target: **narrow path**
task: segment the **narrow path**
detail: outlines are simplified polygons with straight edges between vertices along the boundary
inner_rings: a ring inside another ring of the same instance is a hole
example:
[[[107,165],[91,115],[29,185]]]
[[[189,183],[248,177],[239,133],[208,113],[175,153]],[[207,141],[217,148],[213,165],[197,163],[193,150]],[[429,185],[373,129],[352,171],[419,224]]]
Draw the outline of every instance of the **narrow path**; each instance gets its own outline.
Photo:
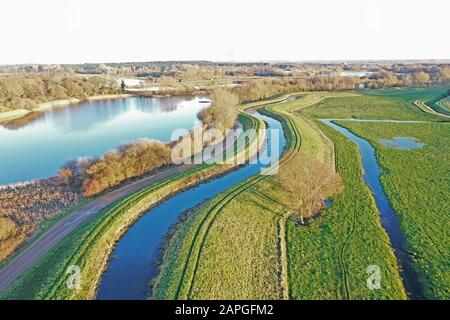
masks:
[[[258,175],[252,178],[240,186],[236,189],[232,189],[228,193],[224,194],[222,199],[211,208],[207,213],[200,224],[197,228],[189,250],[177,288],[175,295],[175,299],[189,299],[192,294],[193,286],[201,257],[201,253],[210,230],[217,217],[226,205],[238,196],[259,182],[267,177],[267,175],[264,176]],[[289,163],[298,152],[300,148],[300,136],[298,131],[291,119],[286,117],[280,113],[272,110],[270,107],[266,107],[267,110],[282,117],[285,122],[283,126],[285,130],[291,130],[293,137],[292,141],[288,141],[288,145],[286,148],[291,150],[286,153],[279,162],[279,166],[281,167]],[[186,279],[188,269],[191,263],[194,263],[192,275],[190,279]],[[186,296],[182,296],[182,291],[184,286],[188,286]],[[288,296],[288,287],[284,287],[283,290]],[[288,97],[282,101],[285,102],[290,98]],[[287,252],[284,248],[281,252]],[[279,102],[275,102],[270,104],[281,103]],[[204,226],[205,231],[201,232]],[[196,246],[197,242],[200,242],[198,246]]]
[[[0,294],[4,292],[14,281],[26,271],[36,262],[53,248],[65,237],[89,219],[98,214],[104,209],[119,200],[136,192],[156,183],[177,175],[197,165],[195,164],[183,164],[173,167],[171,167],[153,175],[141,179],[99,196],[62,219],[42,235],[33,242],[0,271]],[[224,147],[220,142],[216,148],[217,152],[222,152],[224,148],[229,148],[230,144],[234,144],[235,139],[226,139],[227,144]]]
[[[157,182],[179,173],[193,166],[194,165],[181,165],[181,166],[170,168],[161,172],[142,179],[98,197],[87,204],[76,210],[71,214],[61,220],[41,236],[32,243],[13,260],[8,265],[4,267],[0,273],[0,294],[23,273],[27,270],[40,258],[48,252],[67,235],[83,223],[93,216],[97,214],[103,209],[120,199],[137,191]]]
[[[428,106],[424,100],[416,100],[415,102],[414,100],[414,105],[415,105],[423,111],[427,113],[443,117],[449,119],[450,119],[450,116],[436,111],[429,106]]]

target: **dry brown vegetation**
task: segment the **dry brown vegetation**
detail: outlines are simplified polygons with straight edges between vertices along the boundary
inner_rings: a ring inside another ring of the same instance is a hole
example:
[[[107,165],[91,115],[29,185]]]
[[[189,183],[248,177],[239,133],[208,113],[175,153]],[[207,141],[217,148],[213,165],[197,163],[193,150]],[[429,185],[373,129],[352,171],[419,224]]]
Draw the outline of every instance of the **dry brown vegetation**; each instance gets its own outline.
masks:
[[[330,165],[326,164],[309,154],[305,154],[296,158],[290,163],[288,168],[280,171],[279,177],[282,189],[286,193],[283,201],[294,214],[299,217],[300,223],[304,224],[305,220],[314,216],[323,208],[325,199],[343,192],[343,186],[341,178],[338,173],[335,172]]]
[[[0,191],[0,261],[9,256],[24,240],[33,235],[45,220],[60,215],[64,209],[74,205],[84,197],[89,197],[113,187],[130,178],[141,175],[170,164],[170,147],[160,142],[144,139],[133,143],[123,145],[116,150],[109,152],[97,159],[82,159],[69,162],[60,169],[57,176],[29,183],[1,187]]]
[[[169,165],[172,162],[170,157],[171,151],[170,146],[158,141],[147,139],[142,139],[132,143],[126,144],[121,146],[116,150],[110,151],[98,159],[71,161],[62,168],[59,173],[59,180],[75,189],[81,186],[84,197],[90,197],[118,185],[125,180],[145,174],[159,168]]]
[[[211,107],[203,110],[199,115],[199,117],[202,121],[205,126],[212,128],[219,129],[224,135],[229,128],[233,127],[237,119],[239,112],[238,103],[239,105],[239,97],[231,92],[224,89],[216,89],[212,95],[212,100],[213,102]]]
[[[50,218],[54,217],[59,214],[66,208],[72,205],[81,199],[81,194],[60,183],[57,178],[53,178],[25,184],[2,187],[0,190],[0,260],[2,260],[10,254],[28,237],[35,232],[44,220]]]

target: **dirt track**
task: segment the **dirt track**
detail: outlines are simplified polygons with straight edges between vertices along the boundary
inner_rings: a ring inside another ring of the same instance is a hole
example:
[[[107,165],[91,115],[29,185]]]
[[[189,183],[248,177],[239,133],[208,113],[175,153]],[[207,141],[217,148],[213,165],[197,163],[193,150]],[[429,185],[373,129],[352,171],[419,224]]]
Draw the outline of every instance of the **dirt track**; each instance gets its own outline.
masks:
[[[71,214],[60,221],[28,247],[6,267],[0,273],[0,293],[2,293],[5,289],[34,263],[73,230],[92,216],[98,213],[104,208],[116,201],[145,187],[185,170],[195,165],[191,164],[184,164],[179,166],[170,168],[166,170],[124,186],[99,197],[78,209]]]

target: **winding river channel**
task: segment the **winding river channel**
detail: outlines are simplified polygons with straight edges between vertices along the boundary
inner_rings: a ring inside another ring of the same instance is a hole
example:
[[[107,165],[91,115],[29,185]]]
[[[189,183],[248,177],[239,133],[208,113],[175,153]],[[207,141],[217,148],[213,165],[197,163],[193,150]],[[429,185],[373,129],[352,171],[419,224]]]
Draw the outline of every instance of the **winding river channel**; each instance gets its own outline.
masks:
[[[362,164],[364,171],[364,181],[369,188],[374,198],[379,211],[382,224],[388,235],[400,268],[400,273],[402,277],[404,286],[410,298],[415,299],[422,299],[422,287],[417,275],[412,266],[412,260],[405,248],[405,239],[399,225],[396,214],[383,190],[380,178],[380,171],[375,154],[375,150],[369,142],[362,138],[354,134],[349,130],[336,124],[334,119],[321,119],[321,121],[343,134],[358,145],[361,156]],[[379,122],[412,122],[410,121],[400,121],[382,120]],[[378,122],[375,120],[368,120],[371,122]],[[369,122],[366,119],[361,121]],[[341,119],[347,121],[347,119]]]
[[[160,248],[170,228],[184,212],[195,207],[204,201],[217,195],[247,178],[259,173],[266,165],[259,162],[255,164],[249,164],[218,178],[199,185],[178,194],[161,203],[148,211],[132,226],[128,229],[126,233],[118,242],[109,260],[107,270],[104,274],[97,293],[97,299],[146,299],[150,294],[150,281],[157,275],[158,269],[155,263],[161,256]],[[274,158],[279,158],[285,147],[286,141],[281,123],[274,119],[255,112],[255,116],[265,121],[269,125],[266,137],[266,144],[267,152],[277,152]],[[273,141],[271,130],[279,131],[273,137],[278,137],[278,141]],[[273,150],[270,146],[276,146]]]

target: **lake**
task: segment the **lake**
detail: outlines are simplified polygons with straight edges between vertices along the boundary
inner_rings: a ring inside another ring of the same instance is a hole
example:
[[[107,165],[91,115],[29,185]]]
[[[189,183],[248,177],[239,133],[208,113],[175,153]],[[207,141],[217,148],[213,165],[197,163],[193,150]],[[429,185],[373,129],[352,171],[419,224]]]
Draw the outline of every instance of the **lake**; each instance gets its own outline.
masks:
[[[0,125],[0,184],[7,184],[34,180],[55,175],[62,164],[71,159],[88,156],[99,156],[112,149],[124,143],[133,141],[143,138],[152,138],[166,142],[170,141],[173,130],[181,128],[189,130],[202,123],[196,118],[199,111],[209,106],[211,103],[204,103],[205,97],[173,97],[163,98],[135,97],[119,99],[88,101],[66,107],[55,108],[4,124]]]
[[[108,261],[108,267],[101,280],[97,294],[97,299],[106,300],[124,299],[128,300],[133,299],[139,300],[148,298],[151,294],[150,285],[151,280],[157,275],[159,270],[155,263],[161,256],[161,246],[169,229],[179,218],[181,214],[193,208],[244,180],[259,173],[261,169],[268,166],[259,161],[255,164],[249,164],[215,179],[202,183],[197,186],[184,191],[160,203],[155,207],[149,210],[132,225],[118,242]],[[269,154],[274,153],[276,160],[280,157],[286,146],[286,139],[283,133],[283,128],[280,122],[270,117],[255,113],[254,115],[267,123],[268,129],[266,140],[266,144]],[[278,141],[272,141],[271,130],[276,130],[281,133],[278,137]],[[273,145],[277,147],[272,149]]]

